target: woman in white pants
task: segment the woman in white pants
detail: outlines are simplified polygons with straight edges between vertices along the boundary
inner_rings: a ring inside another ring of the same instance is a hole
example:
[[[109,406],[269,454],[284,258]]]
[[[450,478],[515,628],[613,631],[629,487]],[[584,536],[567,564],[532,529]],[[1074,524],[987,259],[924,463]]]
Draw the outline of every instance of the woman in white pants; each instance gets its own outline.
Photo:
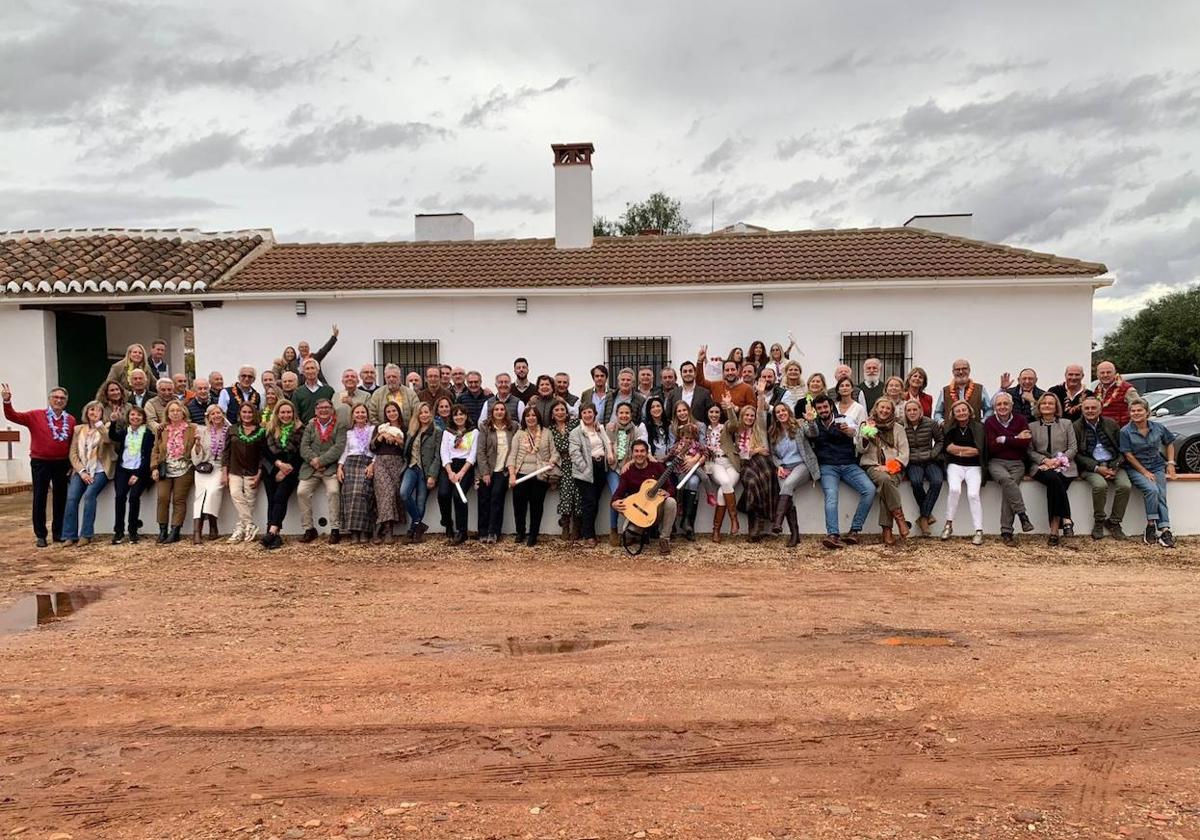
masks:
[[[239,424],[230,427],[223,460],[230,495],[238,514],[237,525],[228,542],[252,541],[257,538],[259,531],[254,519],[265,447],[265,429],[259,424],[259,413],[255,406],[245,401],[238,410]]]
[[[191,457],[194,467],[193,515],[194,523],[193,544],[199,544],[202,540],[205,521],[209,522],[210,530],[209,539],[216,539],[218,535],[218,519],[225,494],[228,478],[222,466],[229,435],[229,425],[224,413],[216,403],[211,403],[205,413],[205,422],[197,431]]]
[[[713,404],[708,409],[707,423],[702,427],[701,441],[708,453],[708,459],[705,463],[704,470],[711,480],[718,488],[720,504],[715,507],[713,522],[713,542],[720,542],[722,524],[726,515],[730,518],[730,536],[740,533],[735,498],[736,487],[739,480],[740,457],[732,443],[732,437],[725,434],[726,414],[722,406]]]
[[[950,419],[946,426],[944,435],[947,472],[946,477],[947,499],[944,528],[940,537],[945,541],[953,534],[953,521],[959,503],[962,485],[966,484],[969,507],[974,528],[973,545],[981,545],[983,541],[982,507],[980,492],[983,476],[984,431],[981,423],[974,418],[970,404],[964,400],[958,400],[951,406]]]

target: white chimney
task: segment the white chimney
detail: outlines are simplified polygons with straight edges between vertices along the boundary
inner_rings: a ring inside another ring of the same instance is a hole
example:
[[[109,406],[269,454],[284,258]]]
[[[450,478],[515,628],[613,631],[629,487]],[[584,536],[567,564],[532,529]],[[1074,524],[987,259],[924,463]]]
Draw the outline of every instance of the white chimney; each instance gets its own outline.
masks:
[[[961,214],[919,215],[912,216],[903,226],[912,227],[959,237],[973,238],[973,214],[969,213]]]
[[[570,143],[566,144],[553,144],[555,176],[555,230],[556,248],[561,249],[591,248],[593,239],[592,155],[594,151],[593,143]]]
[[[454,213],[426,214],[415,214],[415,241],[470,241],[474,239],[474,223],[462,213]]]

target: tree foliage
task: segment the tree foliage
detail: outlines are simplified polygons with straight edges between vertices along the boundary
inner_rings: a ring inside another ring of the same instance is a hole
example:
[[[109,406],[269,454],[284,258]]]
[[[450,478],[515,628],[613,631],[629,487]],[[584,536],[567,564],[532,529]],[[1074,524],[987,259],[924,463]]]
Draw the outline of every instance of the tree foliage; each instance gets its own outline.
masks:
[[[593,233],[597,236],[635,236],[646,230],[659,230],[667,234],[682,234],[690,231],[690,222],[683,214],[680,201],[672,198],[661,192],[655,192],[644,202],[627,203],[625,210],[617,220],[613,221],[601,216],[594,218]]]
[[[1149,303],[1134,315],[1123,318],[1118,327],[1105,338],[1102,347],[1093,355],[1097,360],[1104,359],[1111,360],[1119,371],[1149,371],[1194,374],[1200,361],[1200,286],[1169,294]]]

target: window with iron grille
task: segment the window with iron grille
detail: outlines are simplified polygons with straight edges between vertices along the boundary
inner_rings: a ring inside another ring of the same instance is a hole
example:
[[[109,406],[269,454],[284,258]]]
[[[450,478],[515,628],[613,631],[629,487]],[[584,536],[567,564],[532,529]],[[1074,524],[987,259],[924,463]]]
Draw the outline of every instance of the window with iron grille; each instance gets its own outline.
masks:
[[[424,377],[426,367],[439,365],[439,342],[435,340],[375,340],[375,357],[380,379],[382,381],[383,369],[387,364],[396,364],[401,368],[403,377],[414,371]]]
[[[653,369],[655,382],[658,385],[660,369],[670,365],[669,344],[669,337],[658,336],[656,337],[609,337],[605,339],[605,359],[610,372],[610,387],[615,387],[618,372],[623,368],[631,368],[636,372],[641,366]]]
[[[855,381],[861,377],[863,362],[869,358],[878,358],[882,364],[882,379],[895,375],[903,378],[912,365],[912,333],[908,331],[884,331],[882,332],[850,332],[841,334],[841,362],[851,367]]]

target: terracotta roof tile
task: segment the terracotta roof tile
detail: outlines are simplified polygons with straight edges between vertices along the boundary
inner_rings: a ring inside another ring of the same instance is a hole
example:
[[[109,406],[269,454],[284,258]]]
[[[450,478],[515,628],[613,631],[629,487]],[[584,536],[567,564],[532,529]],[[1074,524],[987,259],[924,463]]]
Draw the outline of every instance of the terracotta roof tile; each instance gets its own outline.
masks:
[[[952,277],[1073,276],[1090,277],[1106,273],[1106,266],[911,228],[831,230],[721,235],[654,236],[597,238],[591,249],[557,250],[553,239],[276,245],[217,286],[216,291],[265,291],[567,287],[790,282]]]
[[[188,229],[156,231],[132,230],[24,231],[0,234],[0,297],[84,294],[109,294],[203,292],[257,250],[274,242],[269,231],[236,231],[224,233],[204,233]],[[149,287],[156,282],[162,285],[161,291]]]

